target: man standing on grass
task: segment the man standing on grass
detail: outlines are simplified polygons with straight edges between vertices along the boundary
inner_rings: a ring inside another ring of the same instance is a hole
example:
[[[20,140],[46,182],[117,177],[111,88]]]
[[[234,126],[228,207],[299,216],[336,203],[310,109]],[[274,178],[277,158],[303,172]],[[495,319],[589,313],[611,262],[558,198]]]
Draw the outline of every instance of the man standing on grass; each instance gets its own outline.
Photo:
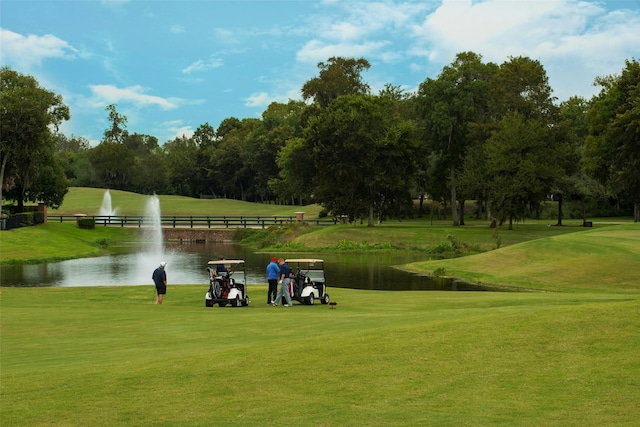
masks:
[[[156,304],[162,304],[163,300],[163,297],[166,293],[167,282],[167,278],[165,269],[166,265],[166,262],[161,262],[159,267],[154,270],[152,277],[153,281],[154,281],[157,293]]]
[[[278,280],[280,275],[280,268],[277,263],[278,259],[275,257],[273,257],[268,265],[267,264],[266,273],[268,282],[268,286],[267,305],[273,304],[276,296]]]
[[[279,282],[281,285],[280,291],[278,293],[273,304],[275,306],[277,306],[282,298],[282,296],[286,300],[285,307],[291,307],[292,301],[289,293],[290,275],[291,271],[290,267],[286,264],[284,259],[280,258],[278,261],[280,268],[280,278]]]

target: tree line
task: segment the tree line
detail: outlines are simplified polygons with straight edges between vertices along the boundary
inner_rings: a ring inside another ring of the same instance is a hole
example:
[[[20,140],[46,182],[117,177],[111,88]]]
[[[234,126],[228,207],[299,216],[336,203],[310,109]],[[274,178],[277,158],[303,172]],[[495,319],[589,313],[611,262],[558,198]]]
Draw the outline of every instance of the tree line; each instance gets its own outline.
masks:
[[[194,197],[220,197],[250,201],[295,204],[320,203],[328,215],[366,221],[371,226],[382,218],[415,215],[413,200],[420,200],[418,214],[422,214],[425,199],[449,207],[454,225],[464,224],[464,202],[474,200],[479,214],[508,224],[539,213],[543,203],[551,198],[558,201],[558,224],[562,224],[562,202],[575,201],[582,206],[584,219],[593,203],[605,201],[633,212],[635,221],[640,219],[640,65],[636,59],[627,60],[621,74],[595,78],[601,91],[589,100],[576,96],[558,104],[541,62],[525,57],[511,57],[501,65],[485,61],[475,52],[462,52],[434,78],[426,78],[413,93],[388,84],[375,95],[361,75],[371,66],[367,59],[334,57],[318,64],[319,73],[301,87],[302,100],[270,104],[260,118],[225,118],[216,129],[206,122],[198,127],[192,137],[178,137],[161,145],[155,136],[128,132],[126,116],[119,113],[115,104],[106,107],[109,124],[100,143],[93,148],[85,138],[64,135],[56,128],[71,115],[60,96],[41,87],[33,77],[2,67],[0,173],[0,200],[15,201],[19,210],[25,202],[43,202],[57,208],[71,185]]]

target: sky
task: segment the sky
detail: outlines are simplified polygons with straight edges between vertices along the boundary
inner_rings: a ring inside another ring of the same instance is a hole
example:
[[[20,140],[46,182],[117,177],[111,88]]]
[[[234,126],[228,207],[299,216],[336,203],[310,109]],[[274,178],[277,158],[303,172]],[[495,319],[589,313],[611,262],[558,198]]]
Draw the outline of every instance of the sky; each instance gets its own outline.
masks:
[[[60,128],[65,135],[87,138],[94,147],[101,141],[109,125],[106,107],[115,103],[119,113],[126,116],[128,132],[157,136],[160,145],[177,137],[190,137],[200,125],[207,123],[216,129],[225,118],[260,118],[270,103],[301,99],[300,90],[305,82],[319,75],[318,64],[336,56],[367,59],[372,66],[361,75],[375,94],[388,83],[413,93],[426,78],[434,78],[463,51],[474,51],[486,61],[500,64],[521,55],[541,62],[558,103],[572,96],[593,97],[600,89],[592,84],[597,76],[620,75],[627,59],[640,59],[640,0],[599,1],[585,0],[388,0],[372,1],[320,0],[259,1],[237,0],[154,0],[0,0],[0,65],[36,78],[41,86],[62,96],[73,117]]]

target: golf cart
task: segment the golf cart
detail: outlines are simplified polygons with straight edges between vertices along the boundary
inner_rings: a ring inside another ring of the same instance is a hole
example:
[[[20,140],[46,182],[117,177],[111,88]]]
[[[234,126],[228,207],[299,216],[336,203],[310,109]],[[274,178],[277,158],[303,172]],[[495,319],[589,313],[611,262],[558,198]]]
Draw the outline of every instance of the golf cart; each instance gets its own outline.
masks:
[[[322,304],[328,304],[330,300],[329,296],[326,292],[326,286],[324,268],[324,261],[321,259],[288,259],[284,261],[290,266],[292,272],[292,276],[289,287],[289,293],[292,299],[304,304],[313,305],[316,299],[320,300]]]
[[[212,307],[217,303],[221,308],[229,304],[233,307],[244,306],[248,306],[250,301],[246,289],[246,272],[244,260],[225,260],[208,261],[207,271],[209,275],[209,289],[205,296],[205,303],[206,307]],[[243,276],[238,278],[241,282],[236,281],[236,278],[232,277],[234,274]]]

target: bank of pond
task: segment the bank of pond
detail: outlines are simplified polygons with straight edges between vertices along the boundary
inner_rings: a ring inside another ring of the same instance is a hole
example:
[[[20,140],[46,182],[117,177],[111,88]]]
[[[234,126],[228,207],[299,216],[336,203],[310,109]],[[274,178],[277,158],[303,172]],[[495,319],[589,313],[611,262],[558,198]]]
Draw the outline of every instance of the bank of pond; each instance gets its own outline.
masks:
[[[510,289],[486,287],[480,284],[469,283],[453,278],[418,275],[398,269],[399,265],[429,259],[428,255],[416,253],[379,253],[359,254],[341,253],[303,254],[256,252],[234,243],[166,243],[161,251],[153,253],[143,252],[127,246],[116,247],[114,255],[35,264],[0,264],[1,286],[28,287],[123,286],[152,284],[151,274],[161,261],[167,262],[168,283],[172,285],[189,284],[208,284],[207,262],[221,258],[245,260],[248,285],[266,284],[266,266],[273,256],[288,258],[300,257],[324,259],[327,287],[376,290],[439,290],[462,291],[502,291]]]

